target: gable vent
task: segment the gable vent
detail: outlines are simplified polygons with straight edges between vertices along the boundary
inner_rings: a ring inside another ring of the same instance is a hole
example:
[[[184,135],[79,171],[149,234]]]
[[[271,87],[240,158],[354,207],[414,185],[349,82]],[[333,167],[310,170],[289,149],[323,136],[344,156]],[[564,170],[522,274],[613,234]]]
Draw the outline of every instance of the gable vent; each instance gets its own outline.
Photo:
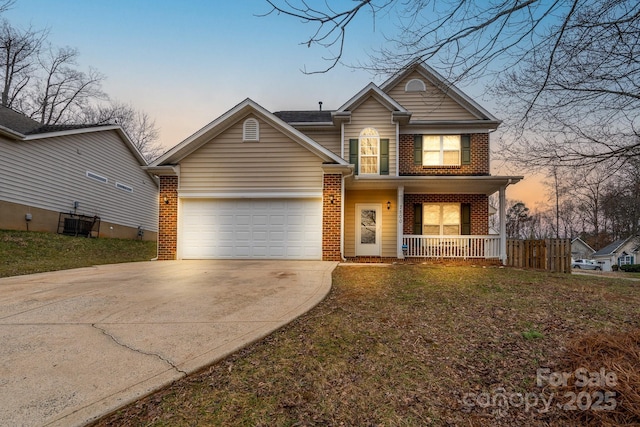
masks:
[[[422,80],[418,79],[413,79],[408,82],[407,83],[405,87],[405,92],[425,92],[426,90],[426,86],[424,82]]]
[[[259,141],[259,125],[258,121],[254,118],[250,118],[244,121],[243,128],[243,141]]]

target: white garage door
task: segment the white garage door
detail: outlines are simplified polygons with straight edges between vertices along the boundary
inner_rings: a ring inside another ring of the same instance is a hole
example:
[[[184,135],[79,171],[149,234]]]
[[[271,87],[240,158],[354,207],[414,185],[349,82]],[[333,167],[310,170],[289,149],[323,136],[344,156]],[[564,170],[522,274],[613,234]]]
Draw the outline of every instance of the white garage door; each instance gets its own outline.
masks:
[[[181,229],[179,247],[182,259],[220,259],[228,258],[251,259],[255,258],[268,259],[295,259],[318,260],[322,259],[322,203],[320,199],[183,199],[181,215]]]

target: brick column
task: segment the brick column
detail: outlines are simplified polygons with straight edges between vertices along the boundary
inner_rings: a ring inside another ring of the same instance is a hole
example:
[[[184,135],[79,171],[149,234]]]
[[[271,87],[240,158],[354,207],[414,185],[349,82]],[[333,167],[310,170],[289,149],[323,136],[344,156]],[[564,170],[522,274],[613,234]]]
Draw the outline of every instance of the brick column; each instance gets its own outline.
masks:
[[[178,199],[177,195],[178,183],[178,176],[160,175],[159,216],[158,241],[158,260],[175,260],[177,249],[177,231]]]
[[[341,232],[342,174],[325,174],[323,177],[323,223],[322,246],[322,259],[326,261],[341,261],[340,242]]]

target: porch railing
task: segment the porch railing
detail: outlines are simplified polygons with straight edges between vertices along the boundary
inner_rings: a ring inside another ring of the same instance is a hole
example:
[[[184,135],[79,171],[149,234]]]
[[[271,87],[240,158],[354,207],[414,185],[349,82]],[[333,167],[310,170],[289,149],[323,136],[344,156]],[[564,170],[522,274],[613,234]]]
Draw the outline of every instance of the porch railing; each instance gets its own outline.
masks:
[[[500,258],[500,236],[488,235],[448,235],[444,236],[436,235],[403,235],[403,250],[405,257],[446,258]]]

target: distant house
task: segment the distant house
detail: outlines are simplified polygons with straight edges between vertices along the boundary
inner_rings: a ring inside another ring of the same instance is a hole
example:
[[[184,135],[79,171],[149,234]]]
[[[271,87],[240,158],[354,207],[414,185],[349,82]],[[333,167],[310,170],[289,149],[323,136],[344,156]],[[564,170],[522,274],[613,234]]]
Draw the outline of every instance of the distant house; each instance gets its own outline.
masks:
[[[635,264],[640,263],[640,235],[618,240],[603,248],[594,253],[592,257],[595,260],[601,263],[603,267],[603,271],[611,271],[613,265]]]
[[[156,179],[142,169],[147,163],[120,126],[108,125],[101,126],[81,125],[43,125],[11,109],[0,106],[0,156],[3,164],[0,170],[0,229],[57,232],[78,223],[84,216],[99,224],[99,237],[156,239],[158,223],[158,184]],[[90,235],[96,236],[98,231],[95,227]]]
[[[574,238],[571,242],[571,255],[573,259],[590,259],[595,252],[593,248],[581,239],[579,238]]]

